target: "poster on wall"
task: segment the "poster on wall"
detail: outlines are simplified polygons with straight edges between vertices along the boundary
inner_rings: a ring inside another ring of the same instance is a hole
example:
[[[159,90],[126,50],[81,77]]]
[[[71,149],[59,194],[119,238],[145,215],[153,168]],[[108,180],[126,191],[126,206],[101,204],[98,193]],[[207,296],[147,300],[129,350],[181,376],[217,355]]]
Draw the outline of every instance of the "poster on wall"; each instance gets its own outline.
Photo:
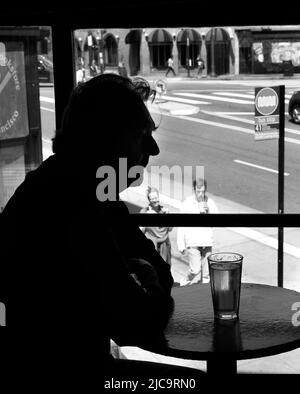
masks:
[[[0,38],[0,140],[6,140],[14,138],[26,137],[29,133],[26,88],[25,64],[24,53],[24,47],[22,42],[1,42]]]

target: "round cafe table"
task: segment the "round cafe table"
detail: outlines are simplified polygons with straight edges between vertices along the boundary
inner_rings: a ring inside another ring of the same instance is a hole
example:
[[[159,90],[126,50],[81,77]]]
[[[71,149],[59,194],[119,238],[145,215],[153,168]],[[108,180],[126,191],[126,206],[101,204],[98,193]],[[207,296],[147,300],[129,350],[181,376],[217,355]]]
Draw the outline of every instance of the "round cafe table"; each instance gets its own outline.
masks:
[[[199,284],[173,288],[172,293],[175,303],[174,313],[165,331],[165,337],[167,341],[167,346],[161,353],[170,356],[189,359],[207,361],[207,373],[219,374],[224,373],[237,373],[237,360],[248,359],[274,355],[292,350],[300,346],[300,293],[282,288],[258,284],[244,283],[241,287],[241,294],[239,319],[231,321],[214,320],[210,284]]]

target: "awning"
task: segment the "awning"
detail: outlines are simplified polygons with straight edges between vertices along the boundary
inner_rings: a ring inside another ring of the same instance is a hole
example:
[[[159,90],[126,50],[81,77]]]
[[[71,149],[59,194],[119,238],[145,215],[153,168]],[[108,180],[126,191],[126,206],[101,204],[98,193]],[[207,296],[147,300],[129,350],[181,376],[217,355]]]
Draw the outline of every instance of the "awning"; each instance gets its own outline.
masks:
[[[214,30],[214,41],[217,42],[225,42],[230,41],[230,38],[228,33],[225,29],[221,28],[211,28],[206,35],[205,40],[207,41],[211,41],[213,32]]]
[[[172,38],[171,34],[164,29],[158,29],[150,33],[148,40],[149,43],[156,44],[165,44],[172,43]]]
[[[195,43],[201,43],[201,35],[196,30],[192,29],[184,29],[180,31],[177,36],[177,43],[186,44],[187,40],[187,38],[189,38],[190,44]]]
[[[134,29],[135,30],[131,30],[126,36],[125,39],[125,43],[127,44],[136,43],[140,43],[141,39],[141,36],[142,30]]]

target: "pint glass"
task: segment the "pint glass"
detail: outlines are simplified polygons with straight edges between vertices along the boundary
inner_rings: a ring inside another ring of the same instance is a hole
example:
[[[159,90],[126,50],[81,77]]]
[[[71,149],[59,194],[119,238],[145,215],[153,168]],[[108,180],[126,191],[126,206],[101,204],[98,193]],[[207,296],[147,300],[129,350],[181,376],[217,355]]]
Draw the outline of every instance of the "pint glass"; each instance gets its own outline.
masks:
[[[211,254],[208,258],[211,291],[215,318],[222,319],[234,319],[238,318],[240,297],[241,279],[243,256],[237,253],[225,252],[217,253]]]

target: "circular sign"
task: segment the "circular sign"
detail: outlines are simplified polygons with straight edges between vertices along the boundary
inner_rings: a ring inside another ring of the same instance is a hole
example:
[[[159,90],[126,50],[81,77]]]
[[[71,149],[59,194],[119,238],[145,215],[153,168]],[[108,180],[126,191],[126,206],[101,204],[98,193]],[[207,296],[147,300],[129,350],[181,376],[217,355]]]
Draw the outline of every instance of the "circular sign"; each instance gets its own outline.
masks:
[[[255,105],[258,112],[262,115],[269,115],[273,114],[276,110],[278,106],[279,101],[278,96],[275,90],[267,87],[260,90],[257,94],[255,98]]]
[[[165,94],[166,92],[166,84],[163,80],[159,80],[155,82],[155,88],[157,93],[160,94]]]

